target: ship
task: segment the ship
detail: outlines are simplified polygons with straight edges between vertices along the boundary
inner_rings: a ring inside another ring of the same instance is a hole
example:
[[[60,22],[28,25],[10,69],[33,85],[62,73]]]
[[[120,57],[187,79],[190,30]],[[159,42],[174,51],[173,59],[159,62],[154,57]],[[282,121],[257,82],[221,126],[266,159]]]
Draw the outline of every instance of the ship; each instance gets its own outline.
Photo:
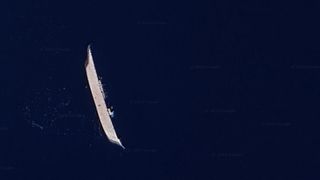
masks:
[[[93,59],[90,44],[87,48],[87,58],[85,62],[85,68],[88,82],[93,99],[99,119],[103,129],[107,137],[110,142],[115,144],[118,145],[124,149],[125,149],[117,135],[113,124],[112,122],[113,112],[107,106],[105,94],[101,81],[98,77]]]

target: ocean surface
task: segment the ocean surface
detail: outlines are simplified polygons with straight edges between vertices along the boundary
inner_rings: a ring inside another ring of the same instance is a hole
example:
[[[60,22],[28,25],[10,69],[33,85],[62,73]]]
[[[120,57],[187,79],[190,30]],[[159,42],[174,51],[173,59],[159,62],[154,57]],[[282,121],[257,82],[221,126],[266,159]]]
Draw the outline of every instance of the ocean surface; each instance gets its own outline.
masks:
[[[4,2],[1,33],[4,37],[1,43],[1,74],[0,165],[0,179],[39,179],[43,180],[74,179],[135,179],[140,180],[145,179],[246,180],[319,179],[320,142],[319,123],[320,92],[319,33],[319,4],[291,2],[291,4],[253,1],[127,1],[94,1],[60,2],[46,1]],[[86,48],[90,43],[97,71],[106,92],[108,104],[113,105],[115,115],[113,122],[117,133],[126,149],[109,143],[100,125],[87,82],[84,65],[86,57]]]

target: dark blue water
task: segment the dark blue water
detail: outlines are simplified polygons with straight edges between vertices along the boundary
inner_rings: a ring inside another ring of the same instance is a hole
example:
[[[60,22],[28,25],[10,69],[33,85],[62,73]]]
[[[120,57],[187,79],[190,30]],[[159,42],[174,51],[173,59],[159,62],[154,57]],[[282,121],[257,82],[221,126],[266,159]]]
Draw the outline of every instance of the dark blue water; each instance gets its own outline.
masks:
[[[59,3],[54,1],[6,3],[3,11],[4,41],[1,46],[2,59],[1,110],[0,138],[1,142],[0,165],[0,179],[220,179],[319,179],[319,119],[320,95],[319,28],[316,22],[319,16],[318,4],[303,4],[292,2],[292,4],[227,1],[180,2],[150,1],[93,2]],[[99,75],[102,79],[108,98],[115,111],[114,125],[126,150],[108,142],[100,126],[86,79],[84,65],[88,43],[92,45],[93,55]]]

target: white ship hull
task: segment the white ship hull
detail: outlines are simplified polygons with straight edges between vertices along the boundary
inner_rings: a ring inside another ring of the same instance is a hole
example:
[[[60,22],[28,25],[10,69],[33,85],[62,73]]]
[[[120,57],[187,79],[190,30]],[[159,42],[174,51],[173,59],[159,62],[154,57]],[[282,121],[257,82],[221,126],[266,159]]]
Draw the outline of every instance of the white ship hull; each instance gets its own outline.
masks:
[[[110,114],[106,105],[105,98],[105,94],[101,85],[101,83],[99,79],[98,78],[93,59],[91,51],[90,46],[88,46],[87,53],[87,59],[85,65],[86,72],[88,81],[90,88],[94,101],[99,118],[104,131],[109,141],[120,146],[124,149],[124,147],[121,143],[120,139],[118,138],[111,120]]]

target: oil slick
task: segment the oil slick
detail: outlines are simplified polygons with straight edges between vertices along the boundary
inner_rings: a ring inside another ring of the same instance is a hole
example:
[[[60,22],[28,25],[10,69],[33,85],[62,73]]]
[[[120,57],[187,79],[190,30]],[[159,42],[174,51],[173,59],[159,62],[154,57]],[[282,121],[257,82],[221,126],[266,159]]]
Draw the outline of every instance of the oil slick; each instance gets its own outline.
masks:
[[[85,63],[85,67],[88,81],[91,92],[96,108],[100,121],[101,124],[106,135],[109,140],[109,141],[122,147],[123,148],[125,148],[122,144],[119,138],[118,138],[111,120],[112,115],[110,110],[107,106],[105,100],[105,94],[103,90],[101,82],[98,78],[92,56],[90,45],[89,45],[87,49],[87,58]]]

